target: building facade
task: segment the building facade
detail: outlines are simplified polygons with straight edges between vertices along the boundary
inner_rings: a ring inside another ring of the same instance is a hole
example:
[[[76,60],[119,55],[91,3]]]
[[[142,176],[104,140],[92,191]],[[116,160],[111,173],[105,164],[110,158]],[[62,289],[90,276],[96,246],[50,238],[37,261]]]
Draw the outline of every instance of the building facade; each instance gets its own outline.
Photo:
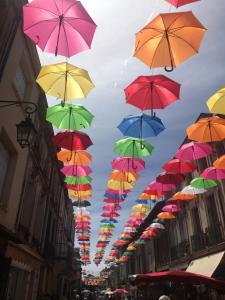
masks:
[[[17,141],[16,125],[26,118],[25,108],[23,104],[0,108],[0,242],[0,299],[13,300],[32,300],[41,299],[45,294],[61,296],[71,295],[73,287],[81,271],[78,252],[74,250],[74,232],[73,207],[64,184],[63,177],[59,170],[62,166],[57,160],[56,156],[57,148],[52,144],[53,128],[44,120],[47,107],[47,101],[35,82],[41,66],[36,48],[23,33],[22,14],[22,6],[28,1],[9,1],[1,0],[0,5],[0,105],[1,101],[21,101],[34,102],[37,106],[37,111],[31,116],[37,133],[33,137],[29,148],[22,149]]]

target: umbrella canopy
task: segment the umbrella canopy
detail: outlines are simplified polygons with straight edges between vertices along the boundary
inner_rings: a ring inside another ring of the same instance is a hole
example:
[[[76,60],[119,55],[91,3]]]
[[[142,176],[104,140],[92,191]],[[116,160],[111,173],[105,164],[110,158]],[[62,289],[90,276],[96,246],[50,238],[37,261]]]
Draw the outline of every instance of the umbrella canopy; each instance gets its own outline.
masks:
[[[162,212],[158,214],[157,217],[157,218],[162,219],[175,219],[175,216],[170,212]]]
[[[166,67],[166,70],[170,71],[175,67],[193,55],[197,54],[206,30],[196,17],[195,17],[191,11],[186,12],[161,14],[154,19],[139,32],[136,35],[136,43],[134,56],[138,58],[151,68]],[[172,69],[167,69],[168,66]]]
[[[181,208],[178,206],[174,204],[169,204],[171,205],[167,205],[162,208],[163,213],[164,212],[167,212],[176,213],[181,211]]]
[[[109,179],[110,178],[116,181],[126,181],[130,182],[135,181],[139,178],[139,176],[136,172],[132,171],[128,172],[122,172],[117,170],[113,170],[109,175]]]
[[[61,129],[76,130],[89,127],[92,121],[94,116],[83,106],[79,105],[66,104],[62,105],[63,104],[57,104],[59,105],[52,106],[47,108],[47,114],[46,119],[56,127]]]
[[[189,185],[187,186],[186,187],[182,189],[181,193],[186,194],[194,195],[201,194],[205,193],[207,190],[205,189],[201,189],[195,188]]]
[[[190,184],[191,186],[195,188],[206,189],[213,188],[217,186],[217,184],[214,180],[206,179],[199,177],[194,179],[190,182]]]
[[[190,142],[185,144],[176,152],[175,157],[178,159],[182,161],[191,160],[197,160],[208,156],[212,154],[213,150],[211,146],[209,144],[203,143],[194,142]]]
[[[92,169],[90,167],[86,166],[72,165],[68,165],[70,166],[65,166],[59,170],[65,175],[68,176],[87,176],[92,173]]]
[[[24,31],[27,36],[44,51],[69,57],[90,48],[96,27],[96,25],[88,14],[84,7],[82,5],[80,1],[64,0],[57,4],[54,0],[44,1],[46,0],[33,0],[32,2],[23,6],[24,27]]]
[[[123,190],[130,189],[134,188],[134,187],[133,183],[127,182],[123,182],[111,180],[109,180],[107,184],[107,187],[111,189],[118,190]]]
[[[151,210],[148,205],[140,204],[136,204],[138,205],[135,205],[132,207],[132,211],[133,210],[137,212],[144,212],[142,213],[149,212]]]
[[[143,199],[138,199],[134,201],[137,202],[135,203],[147,205],[148,204],[148,200],[143,200],[145,199],[141,200]]]
[[[214,162],[213,164],[215,168],[216,167],[218,169],[225,169],[225,155],[223,155],[220,157],[215,161]]]
[[[196,165],[189,161],[181,161],[178,159],[174,159],[169,161],[165,164],[164,164],[162,168],[167,172],[178,174],[191,173],[195,171],[196,169]]]
[[[83,192],[76,191],[72,191],[69,195],[71,198],[79,200],[86,200],[92,198],[92,193],[87,191]]]
[[[46,94],[56,97],[63,100],[63,105],[65,101],[74,99],[78,99],[86,97],[90,91],[94,88],[94,84],[93,84],[89,75],[87,71],[66,62],[43,66],[36,80]],[[79,116],[78,107],[72,105],[68,105],[65,109],[61,108],[61,114],[64,111],[71,114],[72,118]],[[56,108],[58,109],[57,112],[60,112],[60,108],[57,104]],[[50,108],[50,113],[54,113],[54,109]],[[92,115],[82,115],[94,118]],[[58,124],[60,122],[57,120],[54,121]],[[68,122],[64,121],[64,123],[68,124]],[[72,111],[70,113],[69,109]]]
[[[160,191],[163,193],[164,192],[168,192],[173,190],[177,187],[176,186],[175,184],[165,184],[158,182],[154,181],[152,182],[147,186],[153,190]]]
[[[65,177],[64,181],[69,184],[75,185],[78,184],[89,184],[92,180],[92,178],[88,176],[72,177],[74,176],[69,176]]]
[[[117,289],[112,292],[115,294],[128,294],[128,291],[124,289]]]
[[[66,186],[68,190],[75,191],[91,191],[92,189],[92,188],[91,184],[77,184],[73,185],[71,184],[67,184]]]
[[[147,214],[140,212],[134,212],[130,214],[130,218],[135,219],[142,219],[147,217]]]
[[[113,160],[111,164],[113,169],[118,170],[124,172],[137,171],[142,170],[145,168],[145,164],[144,160],[131,157],[117,157],[117,158]]]
[[[118,204],[124,202],[124,199],[115,199],[107,198],[103,200],[105,203],[113,203],[116,204],[114,203]]]
[[[190,200],[196,200],[197,198],[198,197],[194,194],[186,194],[179,192],[178,192],[174,194],[172,198],[178,200],[185,200],[183,201]]]
[[[201,177],[205,179],[218,180],[224,180],[225,178],[225,170],[221,169],[217,169],[214,167],[208,167],[210,168],[206,168],[200,176]]]
[[[103,217],[107,217],[112,218],[121,216],[117,213],[115,212],[106,212],[100,215]]]
[[[185,177],[179,174],[169,173],[163,172],[165,173],[161,173],[158,177],[157,175],[156,181],[163,184],[178,184],[182,182],[183,180],[184,182]]]
[[[116,204],[117,205],[112,204],[108,204],[108,205],[103,206],[103,210],[108,211],[118,211],[122,209],[122,207]]]
[[[118,153],[119,155],[132,157],[139,158],[151,155],[151,154],[153,150],[153,146],[146,141],[142,139],[134,138],[125,138],[127,139],[123,139],[116,142],[116,146],[114,147],[114,151]]]
[[[104,223],[118,223],[118,221],[117,220],[113,218],[108,218],[110,219],[102,219],[101,222]]]
[[[75,201],[71,204],[74,206],[77,207],[86,207],[91,206],[90,202],[83,200],[85,201]]]
[[[190,126],[186,129],[187,135],[190,140],[192,140],[200,142],[213,142],[220,141],[224,139],[225,139],[225,120],[221,118],[217,117],[209,117],[207,118],[202,118],[199,120],[194,124]]]
[[[125,90],[126,102],[139,108],[142,110],[152,109],[150,110],[159,109],[163,109],[167,106],[171,104],[175,101],[179,99],[180,91],[180,84],[174,81],[163,75],[155,75],[153,76],[140,76],[128,86]]]
[[[157,223],[153,223],[148,227],[153,228],[165,230],[165,226],[163,224]]]
[[[156,136],[164,130],[165,128],[161,120],[155,116],[149,116],[145,114],[141,114],[129,116],[123,119],[121,123],[119,124],[118,128],[122,133],[123,135],[131,137],[140,138],[140,139],[150,137]]]
[[[207,104],[209,111],[216,114],[225,114],[225,86],[220,89],[212,96],[208,99]]]
[[[92,156],[88,152],[84,150],[72,151],[67,150],[63,150],[57,153],[57,155],[58,160],[59,160],[65,163],[63,164],[76,165],[74,164],[81,165],[86,165],[92,162]]]
[[[65,132],[61,132],[54,136],[53,139],[54,144],[58,147],[64,148],[68,150],[74,151],[80,150],[84,150],[86,149],[93,144],[89,136],[85,133],[78,131],[63,131]]]
[[[165,0],[168,2],[178,8],[178,7],[189,4],[194,2],[201,1],[199,0]]]

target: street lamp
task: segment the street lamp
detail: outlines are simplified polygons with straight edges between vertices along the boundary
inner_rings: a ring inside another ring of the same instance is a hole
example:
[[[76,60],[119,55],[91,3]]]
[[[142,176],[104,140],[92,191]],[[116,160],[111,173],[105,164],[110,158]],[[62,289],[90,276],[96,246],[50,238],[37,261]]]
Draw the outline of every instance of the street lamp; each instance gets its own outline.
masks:
[[[17,130],[17,141],[20,145],[22,148],[29,147],[32,137],[36,132],[34,125],[30,116],[35,112],[37,111],[37,106],[34,102],[22,101],[10,101],[0,100],[0,108],[3,108],[13,106],[24,105],[24,110],[27,114],[26,118],[18,124],[16,124]]]

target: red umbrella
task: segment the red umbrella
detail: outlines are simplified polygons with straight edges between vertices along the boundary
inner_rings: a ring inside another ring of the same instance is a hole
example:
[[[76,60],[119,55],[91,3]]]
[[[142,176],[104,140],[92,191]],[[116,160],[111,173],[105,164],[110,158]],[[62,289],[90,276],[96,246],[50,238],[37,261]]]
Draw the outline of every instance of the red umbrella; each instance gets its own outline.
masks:
[[[124,289],[116,289],[116,290],[112,292],[115,294],[128,294],[128,291]]]
[[[105,198],[103,201],[107,203],[116,203],[114,204],[120,203],[126,201],[123,199],[115,199]]]
[[[178,8],[178,7],[188,4],[199,1],[201,0],[165,0],[170,3],[176,7]]]
[[[179,84],[163,75],[156,75],[154,76],[140,76],[134,81],[124,90],[126,97],[126,102],[139,108],[143,110],[152,109],[150,110],[157,109],[162,109],[179,99],[180,88],[180,84]]]
[[[103,210],[108,211],[114,211],[112,212],[117,211],[122,209],[122,207],[116,204],[109,204],[104,206],[103,205]]]
[[[121,216],[117,213],[115,212],[106,212],[100,215],[103,217],[107,217],[112,218]]]
[[[174,185],[181,183],[183,180],[184,182],[185,177],[179,174],[168,173],[164,172],[165,173],[161,173],[158,177],[157,175],[156,181],[163,184],[176,184]]]
[[[175,184],[165,184],[158,182],[154,181],[147,186],[151,188],[154,190],[154,189],[157,190],[164,192],[168,192],[173,190],[177,187],[176,186]]]
[[[134,171],[143,170],[145,167],[145,162],[141,159],[134,158],[130,157],[117,157],[117,158],[113,160],[111,164],[113,169],[118,170],[124,172]]]
[[[92,189],[92,185],[90,184],[79,184],[71,185],[73,184],[68,184],[66,185],[67,189],[75,191],[87,191]]]
[[[53,137],[53,141],[57,147],[59,147],[67,149],[71,151],[81,150],[85,150],[86,149],[93,144],[89,136],[85,133],[78,131],[65,131],[59,133],[55,136]]]
[[[165,193],[159,190],[154,190],[148,187],[148,188],[143,191],[143,193],[150,195],[161,196]]]
[[[189,161],[181,161],[178,159],[174,159],[169,161],[165,164],[164,164],[162,168],[167,172],[178,174],[189,173],[191,173],[196,170],[196,165]]]

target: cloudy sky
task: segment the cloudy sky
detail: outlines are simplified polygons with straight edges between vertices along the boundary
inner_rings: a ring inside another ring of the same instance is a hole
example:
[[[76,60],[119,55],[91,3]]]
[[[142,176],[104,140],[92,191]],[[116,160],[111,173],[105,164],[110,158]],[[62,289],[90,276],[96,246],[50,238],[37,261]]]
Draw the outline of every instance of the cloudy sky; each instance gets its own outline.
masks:
[[[79,54],[71,58],[70,62],[88,71],[96,87],[85,100],[73,101],[86,106],[95,116],[92,126],[87,132],[95,144],[89,150],[93,156],[93,194],[92,205],[90,209],[92,220],[92,259],[96,250],[95,246],[98,236],[98,231],[101,218],[104,192],[106,188],[108,174],[111,170],[111,160],[117,156],[113,151],[114,143],[123,137],[116,127],[126,115],[139,113],[138,109],[125,103],[123,89],[139,75],[149,75],[153,73],[142,62],[132,56],[136,32],[140,30],[144,25],[157,15],[164,12],[175,11],[165,0],[83,0],[82,3],[98,26],[93,42],[91,50]],[[141,172],[141,178],[137,183],[135,188],[129,195],[126,202],[122,204],[123,208],[112,242],[116,240],[128,216],[137,196],[145,187],[161,170],[161,165],[171,158],[185,137],[185,128],[196,120],[200,112],[207,112],[205,102],[210,95],[214,93],[217,89],[225,84],[225,46],[224,29],[225,24],[223,13],[225,6],[224,0],[204,0],[185,6],[178,11],[192,10],[204,26],[208,29],[198,55],[193,57],[179,66],[171,73],[166,75],[182,84],[181,99],[163,111],[159,111],[156,115],[162,119],[167,129],[157,137],[149,140],[155,147],[154,154],[146,159],[146,170]],[[48,64],[65,61],[63,57],[40,53],[42,64]],[[103,268],[103,263],[97,268],[92,264],[88,269],[95,271]],[[163,69],[155,69],[154,74],[164,74]],[[49,105],[56,103],[54,99],[49,98]],[[108,246],[106,253],[111,248]]]

